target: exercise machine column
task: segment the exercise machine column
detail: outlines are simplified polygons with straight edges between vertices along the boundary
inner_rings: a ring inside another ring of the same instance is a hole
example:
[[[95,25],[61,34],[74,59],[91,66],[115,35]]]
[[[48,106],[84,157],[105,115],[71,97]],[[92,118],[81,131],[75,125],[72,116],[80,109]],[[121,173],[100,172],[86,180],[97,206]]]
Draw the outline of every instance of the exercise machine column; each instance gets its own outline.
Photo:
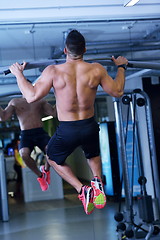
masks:
[[[4,221],[9,221],[9,217],[8,204],[8,195],[7,191],[6,176],[6,166],[4,157],[3,150],[0,149],[0,216],[2,220],[2,221],[6,222]]]

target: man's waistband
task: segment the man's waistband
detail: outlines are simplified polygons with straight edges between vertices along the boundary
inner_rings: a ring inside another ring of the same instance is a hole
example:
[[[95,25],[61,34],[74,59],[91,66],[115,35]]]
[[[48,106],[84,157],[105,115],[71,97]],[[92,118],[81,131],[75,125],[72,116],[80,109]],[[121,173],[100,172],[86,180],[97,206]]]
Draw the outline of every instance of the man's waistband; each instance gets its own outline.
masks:
[[[39,133],[44,132],[44,130],[41,126],[40,128],[34,128],[25,130],[21,130],[21,134],[35,134]]]
[[[62,125],[72,125],[73,127],[73,125],[77,126],[75,125],[79,126],[90,123],[94,121],[95,121],[94,117],[92,117],[90,118],[81,120],[69,121],[60,121],[59,124]]]

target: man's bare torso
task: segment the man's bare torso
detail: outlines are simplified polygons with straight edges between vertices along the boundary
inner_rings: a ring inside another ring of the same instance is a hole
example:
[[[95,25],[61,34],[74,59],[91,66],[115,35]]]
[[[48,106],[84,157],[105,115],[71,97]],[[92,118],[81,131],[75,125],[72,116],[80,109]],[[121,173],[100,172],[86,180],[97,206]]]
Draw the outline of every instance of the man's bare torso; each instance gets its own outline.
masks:
[[[43,116],[43,111],[42,104],[43,100],[42,100],[32,103],[29,104],[25,99],[26,98],[16,98],[15,100],[14,98],[11,105],[14,106],[15,112],[19,121],[20,126],[21,130],[25,130],[29,129],[42,127],[42,123],[41,119]]]
[[[50,66],[49,72],[53,75],[53,87],[55,92],[56,100],[56,104],[58,115],[59,121],[71,121],[85,119],[92,117],[94,114],[94,104],[96,93],[97,88],[100,82],[99,71],[96,64],[91,64],[87,63],[82,60],[72,61],[68,61],[64,64],[53,66],[55,67]]]

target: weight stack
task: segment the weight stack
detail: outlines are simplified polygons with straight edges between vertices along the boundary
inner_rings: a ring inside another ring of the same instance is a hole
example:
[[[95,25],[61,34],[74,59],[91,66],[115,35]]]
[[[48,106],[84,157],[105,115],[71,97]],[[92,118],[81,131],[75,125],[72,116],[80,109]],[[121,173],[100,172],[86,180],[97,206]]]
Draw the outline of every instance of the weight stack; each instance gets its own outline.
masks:
[[[137,198],[138,202],[139,216],[144,222],[149,223],[153,222],[154,220],[153,206],[152,201],[152,197],[149,195],[138,195]]]

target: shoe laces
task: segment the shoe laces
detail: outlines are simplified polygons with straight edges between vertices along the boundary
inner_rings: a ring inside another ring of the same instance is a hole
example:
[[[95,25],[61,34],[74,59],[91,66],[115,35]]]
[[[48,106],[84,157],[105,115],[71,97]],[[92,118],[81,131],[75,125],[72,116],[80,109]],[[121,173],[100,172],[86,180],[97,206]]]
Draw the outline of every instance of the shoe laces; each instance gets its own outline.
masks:
[[[91,181],[94,183],[94,187],[97,189],[98,189],[103,192],[103,189],[101,181],[98,179],[96,178]]]

